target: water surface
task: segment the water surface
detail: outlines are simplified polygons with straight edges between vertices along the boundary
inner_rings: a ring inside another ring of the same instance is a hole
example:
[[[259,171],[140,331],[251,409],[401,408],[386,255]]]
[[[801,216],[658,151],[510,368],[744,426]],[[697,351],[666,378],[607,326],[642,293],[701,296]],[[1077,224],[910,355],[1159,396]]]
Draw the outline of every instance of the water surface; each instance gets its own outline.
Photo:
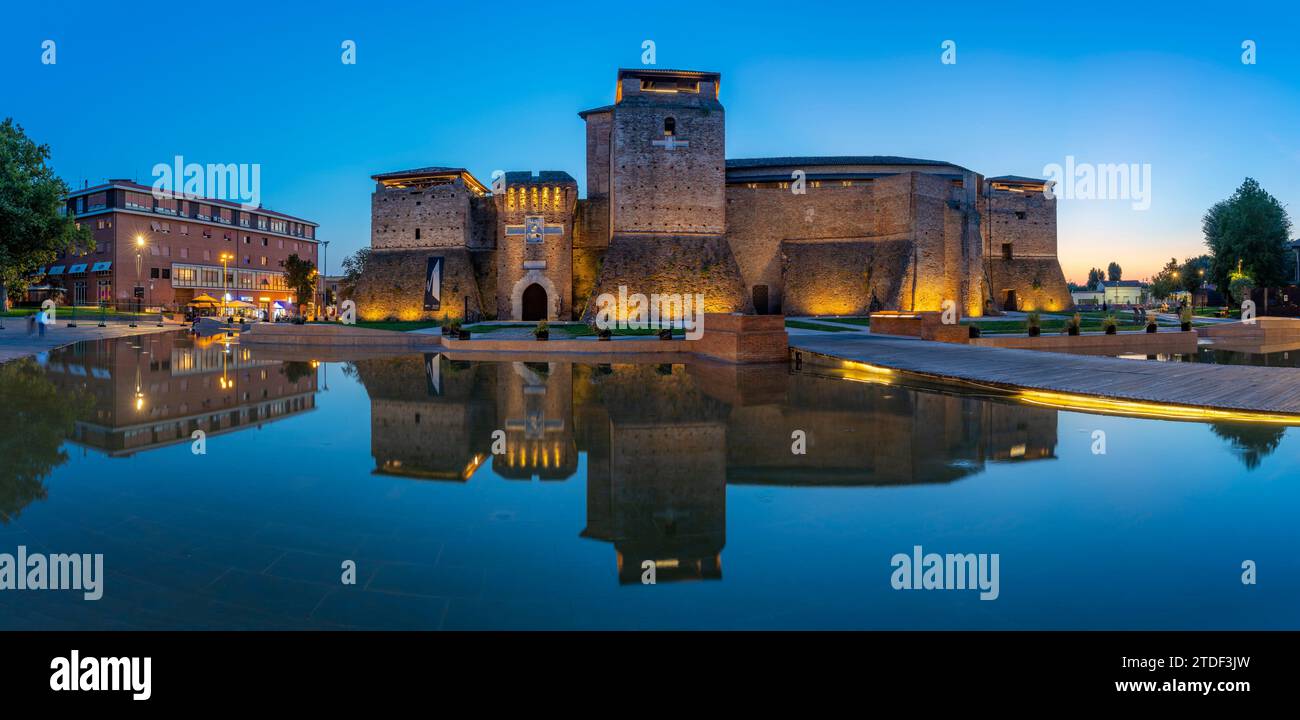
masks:
[[[104,599],[90,603],[74,592],[0,591],[0,628],[1300,628],[1300,567],[1296,515],[1300,505],[1300,430],[1276,426],[1186,423],[1082,414],[935,387],[910,387],[884,377],[864,383],[777,368],[741,368],[710,364],[594,365],[554,362],[460,362],[435,354],[332,361],[168,334],[85,343],[0,368],[0,428],[5,460],[0,475],[0,550],[105,554]],[[974,591],[893,590],[891,558],[919,546],[936,553],[998,553],[999,598],[983,602]],[[1241,565],[1249,559],[1258,566],[1258,584],[1243,585]],[[356,563],[356,584],[342,583],[344,561]],[[806,454],[791,452],[796,430],[806,436]],[[647,560],[656,568],[656,584],[642,584]],[[194,431],[205,432],[205,453],[195,454]]]

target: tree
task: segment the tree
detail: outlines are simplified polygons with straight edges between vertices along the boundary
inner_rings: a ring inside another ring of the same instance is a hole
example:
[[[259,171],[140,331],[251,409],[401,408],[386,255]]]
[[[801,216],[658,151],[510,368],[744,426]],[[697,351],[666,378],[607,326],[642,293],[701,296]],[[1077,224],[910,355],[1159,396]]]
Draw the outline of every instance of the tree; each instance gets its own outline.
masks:
[[[35,144],[11,118],[6,118],[0,125],[0,310],[7,308],[9,284],[16,283],[39,267],[55,260],[59,252],[74,250],[90,251],[95,247],[90,229],[79,227],[74,218],[65,213],[64,200],[69,191],[67,186],[46,163],[49,158],[49,146]]]
[[[1205,284],[1206,275],[1210,272],[1211,259],[1207,254],[1190,258],[1185,261],[1180,270],[1180,276],[1182,288],[1190,293],[1194,303],[1196,295]]]
[[[361,276],[365,273],[367,265],[371,257],[371,248],[364,247],[344,258],[342,263],[343,275],[340,285],[340,294],[346,298],[354,298],[356,286]]]
[[[1169,262],[1152,278],[1151,287],[1151,295],[1158,300],[1164,300],[1177,291],[1181,289],[1181,266],[1175,258],[1171,258]]]
[[[1103,271],[1098,268],[1092,268],[1089,272],[1087,289],[1091,290],[1095,290],[1098,288],[1098,284],[1105,279]]]
[[[1111,282],[1118,282],[1122,280],[1122,267],[1116,262],[1113,261],[1109,263],[1107,270],[1107,279]]]
[[[317,274],[314,264],[309,260],[302,259],[295,253],[280,263],[286,272],[286,282],[288,289],[295,293],[295,298],[298,314],[301,315],[303,306],[311,302],[316,288]]]
[[[1288,242],[1291,222],[1283,206],[1252,178],[1246,178],[1231,197],[1212,206],[1203,216],[1203,234],[1213,257],[1208,275],[1220,289],[1230,289],[1233,273],[1239,271],[1253,280],[1254,286],[1265,289],[1264,300],[1266,311],[1268,299],[1267,289],[1285,284],[1289,277],[1287,271]],[[1234,298],[1239,302],[1244,298]]]

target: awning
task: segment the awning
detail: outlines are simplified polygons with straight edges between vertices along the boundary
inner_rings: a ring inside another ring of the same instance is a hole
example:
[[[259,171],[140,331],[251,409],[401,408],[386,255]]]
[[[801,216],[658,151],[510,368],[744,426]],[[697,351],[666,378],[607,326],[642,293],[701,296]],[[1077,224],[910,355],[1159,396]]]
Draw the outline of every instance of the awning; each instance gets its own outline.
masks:
[[[60,265],[50,267],[47,273],[49,275],[62,275],[65,269],[65,266]]]
[[[92,272],[103,272],[111,270],[112,261],[102,261],[94,263],[91,269]]]
[[[73,264],[69,270],[69,274],[73,274],[84,273],[87,267],[87,264]]]

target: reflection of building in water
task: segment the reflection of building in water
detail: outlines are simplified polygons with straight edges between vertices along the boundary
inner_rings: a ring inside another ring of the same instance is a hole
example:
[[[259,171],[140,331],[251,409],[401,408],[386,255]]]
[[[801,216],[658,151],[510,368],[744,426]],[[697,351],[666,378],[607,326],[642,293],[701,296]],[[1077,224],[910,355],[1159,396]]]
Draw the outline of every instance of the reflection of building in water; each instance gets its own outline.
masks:
[[[761,403],[733,408],[728,431],[728,481],[733,483],[795,485],[883,485],[950,482],[982,471],[986,461],[1052,458],[1056,441],[1056,412],[1051,409],[996,403],[980,398],[918,391],[901,386],[846,382],[838,379],[796,374],[789,377],[789,398],[783,403]],[[791,433],[798,429],[806,433],[806,455],[793,454]]]
[[[614,543],[620,583],[640,583],[646,561],[656,564],[656,581],[721,578],[721,551],[725,543],[726,405],[702,393],[683,365],[639,366],[624,365],[610,369],[583,367],[574,384],[585,385],[595,403],[582,409],[580,433],[587,451],[588,524],[582,535]]]
[[[378,473],[442,480],[466,481],[490,453],[491,433],[497,426],[495,396],[496,373],[493,364],[452,362],[442,355],[431,353],[421,356],[402,356],[355,361],[354,366],[369,395],[371,404],[371,449]]]
[[[574,440],[572,422],[572,385],[573,367],[571,363],[547,362],[512,362],[497,364],[497,414],[506,435],[505,453],[493,456],[493,471],[503,477],[513,479],[563,480],[573,475],[577,467],[577,451]]]
[[[45,369],[51,380],[65,389],[80,388],[94,399],[91,414],[77,422],[72,441],[116,455],[129,455],[137,451],[191,440],[194,430],[203,430],[208,436],[249,427],[313,409],[317,375],[311,364],[258,361],[250,349],[220,342],[220,338],[195,339],[170,333],[84,342],[50,354]]]
[[[791,373],[783,368],[749,368],[702,363],[687,365],[578,365],[556,362],[455,363],[437,355],[357,361],[355,366],[371,397],[372,449],[379,472],[465,481],[490,456],[492,473],[501,478],[565,479],[577,473],[579,451],[586,455],[587,521],[583,536],[613,544],[620,583],[640,584],[646,561],[655,564],[657,581],[721,578],[721,553],[726,541],[726,483],[799,485],[888,485],[949,482],[980,473],[988,462],[1053,458],[1056,437],[1055,410],[1000,403],[979,398]],[[807,432],[807,455],[791,453],[791,431]],[[492,457],[492,433],[499,428],[506,432],[506,453]]]

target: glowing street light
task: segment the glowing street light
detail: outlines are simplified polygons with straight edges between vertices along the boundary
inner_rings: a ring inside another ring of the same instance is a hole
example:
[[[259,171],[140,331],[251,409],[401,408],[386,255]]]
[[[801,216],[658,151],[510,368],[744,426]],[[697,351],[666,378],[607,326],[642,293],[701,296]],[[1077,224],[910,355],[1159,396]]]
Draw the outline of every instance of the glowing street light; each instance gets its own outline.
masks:
[[[223,301],[222,306],[222,313],[224,316],[226,304],[230,301],[230,295],[227,288],[228,263],[235,259],[233,254],[226,252],[220,254],[219,258],[223,265],[222,282],[222,297]]]

